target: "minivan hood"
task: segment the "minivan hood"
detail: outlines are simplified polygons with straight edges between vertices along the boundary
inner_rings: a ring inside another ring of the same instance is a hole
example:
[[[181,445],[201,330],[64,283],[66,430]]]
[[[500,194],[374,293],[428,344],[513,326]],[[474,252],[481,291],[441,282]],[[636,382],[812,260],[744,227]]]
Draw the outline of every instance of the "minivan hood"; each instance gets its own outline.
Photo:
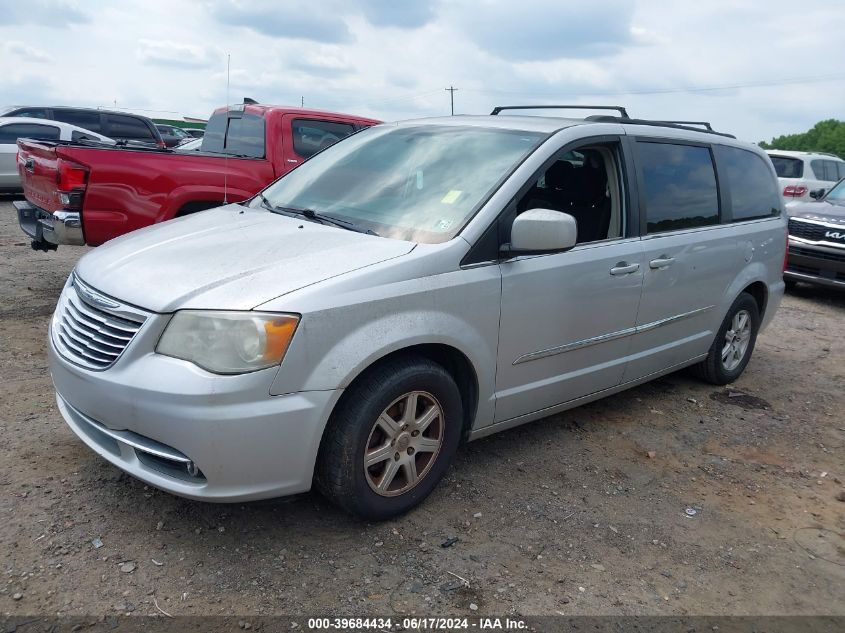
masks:
[[[790,218],[805,219],[836,224],[845,224],[845,201],[838,200],[834,201],[821,200],[821,201],[803,203],[788,207],[787,212]]]
[[[130,304],[156,312],[169,312],[179,309],[251,309],[272,299],[320,281],[406,254],[414,248],[413,243],[367,235],[309,221],[236,205],[229,205],[149,227],[111,241],[91,251],[80,260],[76,272],[83,281],[103,293]]]

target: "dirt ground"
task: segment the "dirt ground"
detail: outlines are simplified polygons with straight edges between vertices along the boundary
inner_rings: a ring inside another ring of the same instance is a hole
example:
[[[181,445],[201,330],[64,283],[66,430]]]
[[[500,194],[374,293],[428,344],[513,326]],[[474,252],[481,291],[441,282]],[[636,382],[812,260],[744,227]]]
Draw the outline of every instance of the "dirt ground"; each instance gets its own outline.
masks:
[[[55,406],[45,353],[48,320],[67,275],[85,249],[65,247],[54,253],[33,252],[19,230],[9,200],[0,201],[0,400],[0,614],[158,614],[157,606],[171,614],[449,615],[454,614],[845,614],[845,504],[835,498],[845,487],[845,294],[802,287],[786,297],[771,327],[759,337],[754,357],[743,377],[729,389],[704,385],[682,372],[564,414],[465,445],[443,484],[419,510],[381,525],[355,522],[314,493],[285,500],[237,505],[213,505],[184,500],[145,486],[94,455],[64,424]]]

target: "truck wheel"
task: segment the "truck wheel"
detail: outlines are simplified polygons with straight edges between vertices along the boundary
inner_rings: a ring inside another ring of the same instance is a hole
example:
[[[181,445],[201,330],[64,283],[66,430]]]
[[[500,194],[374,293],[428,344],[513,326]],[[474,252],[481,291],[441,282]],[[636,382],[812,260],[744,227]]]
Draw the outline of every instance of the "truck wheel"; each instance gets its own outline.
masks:
[[[699,378],[716,385],[723,385],[733,382],[742,374],[751,357],[760,323],[759,309],[755,299],[749,293],[742,293],[733,303],[716,335],[705,360],[693,367]]]
[[[462,406],[460,393],[452,376],[439,364],[421,357],[390,360],[367,372],[346,392],[332,415],[321,443],[315,475],[316,486],[327,498],[357,517],[369,520],[383,520],[406,512],[424,500],[432,491],[446,472],[459,443],[462,426]]]

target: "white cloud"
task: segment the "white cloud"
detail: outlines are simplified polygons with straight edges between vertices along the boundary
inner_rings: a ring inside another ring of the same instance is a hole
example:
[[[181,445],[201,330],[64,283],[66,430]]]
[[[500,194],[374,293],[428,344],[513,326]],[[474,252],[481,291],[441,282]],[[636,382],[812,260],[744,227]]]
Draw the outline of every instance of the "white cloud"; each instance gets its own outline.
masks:
[[[20,61],[32,63],[47,63],[52,61],[52,57],[47,53],[41,50],[28,45],[22,42],[12,40],[5,43],[4,49],[8,54],[16,56]]]
[[[147,63],[188,68],[208,67],[214,58],[206,47],[164,40],[139,39],[136,51],[137,58],[142,62]]]

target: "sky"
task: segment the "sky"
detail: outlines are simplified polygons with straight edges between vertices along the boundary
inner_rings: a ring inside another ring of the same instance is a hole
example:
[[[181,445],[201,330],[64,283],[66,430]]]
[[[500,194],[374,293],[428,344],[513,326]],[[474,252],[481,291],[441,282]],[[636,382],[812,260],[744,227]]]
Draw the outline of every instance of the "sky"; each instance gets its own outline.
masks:
[[[453,85],[456,114],[486,114],[496,105],[564,103],[626,105],[631,116],[655,119],[708,120],[714,128],[754,142],[805,130],[821,119],[845,118],[845,4],[840,0],[816,0],[808,5],[778,0],[315,0],[0,0],[0,105],[78,105],[142,109],[152,117],[169,112],[207,118],[214,108],[250,97],[264,103],[297,105],[392,120],[450,114],[449,87]]]

